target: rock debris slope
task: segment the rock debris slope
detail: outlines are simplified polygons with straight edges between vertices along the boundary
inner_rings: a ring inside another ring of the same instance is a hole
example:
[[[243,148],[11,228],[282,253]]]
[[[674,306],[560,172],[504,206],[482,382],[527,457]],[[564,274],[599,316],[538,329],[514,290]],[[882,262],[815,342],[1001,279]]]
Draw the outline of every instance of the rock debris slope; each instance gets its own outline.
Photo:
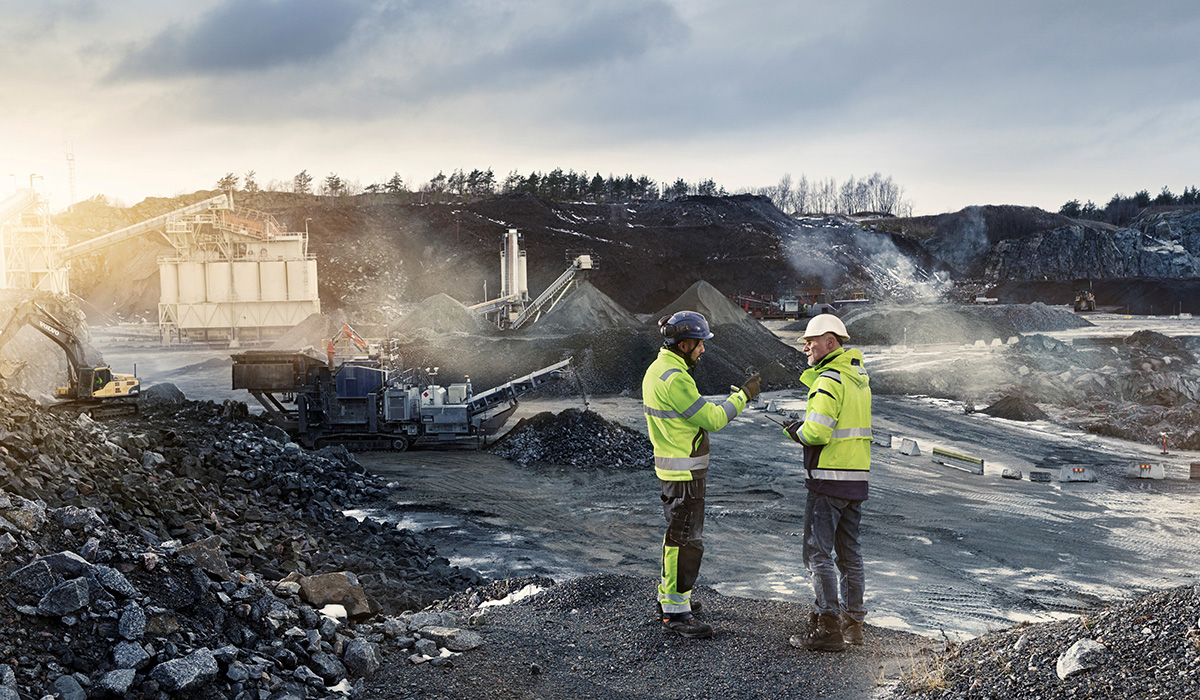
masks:
[[[248,417],[244,404],[183,403],[172,391],[151,392],[142,418],[102,424],[46,412],[27,398],[0,391],[0,620],[0,693],[8,697],[177,697],[192,698],[327,697],[326,686],[373,671],[378,653],[373,628],[348,623],[418,608],[483,579],[472,571],[455,569],[414,534],[342,516],[346,504],[373,504],[388,496],[391,490],[369,475],[342,449],[305,453],[277,430]],[[329,601],[343,605],[351,620],[338,622],[317,613]]]
[[[930,699],[950,698],[1002,700],[1032,698],[1043,700],[1107,700],[1111,698],[1145,698],[1149,700],[1176,700],[1200,697],[1200,592],[1193,585],[1155,593],[1070,620],[1011,628],[957,645],[923,662],[911,671],[890,697]]]

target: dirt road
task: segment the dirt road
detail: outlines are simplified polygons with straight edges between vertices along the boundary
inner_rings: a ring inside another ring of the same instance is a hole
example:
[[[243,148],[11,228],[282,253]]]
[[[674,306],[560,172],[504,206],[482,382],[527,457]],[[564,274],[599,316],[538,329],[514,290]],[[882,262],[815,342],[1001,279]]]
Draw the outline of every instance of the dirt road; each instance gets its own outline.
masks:
[[[1042,620],[1073,613],[1142,591],[1191,581],[1200,565],[1200,482],[1187,481],[1187,463],[1200,460],[1200,454],[1157,456],[1153,449],[1058,428],[1046,423],[1021,424],[963,412],[953,403],[917,398],[877,396],[875,402],[875,431],[916,439],[924,455],[911,457],[881,446],[874,448],[871,497],[864,508],[863,539],[867,563],[869,620],[876,625],[926,634],[950,633],[971,636],[1024,620]],[[652,469],[630,472],[519,465],[484,453],[453,450],[363,454],[358,457],[371,471],[392,475],[408,490],[390,518],[433,535],[443,555],[494,576],[542,574],[561,579],[598,571],[654,575],[661,532],[661,513]],[[763,410],[751,410],[714,437],[702,580],[727,595],[807,601],[812,592],[799,558],[804,494],[798,447],[784,441]],[[1087,464],[1101,475],[1097,483],[1048,484],[1001,479],[1002,468],[1056,470],[1062,464]],[[984,458],[986,467],[982,477],[932,463],[928,455],[935,444]],[[639,427],[641,403],[627,398],[607,398],[591,403],[604,417]],[[1136,459],[1166,462],[1168,480],[1151,482],[1126,479],[1125,468]],[[525,414],[579,405],[568,401],[526,401],[519,410]],[[767,394],[786,409],[803,406],[797,393]]]

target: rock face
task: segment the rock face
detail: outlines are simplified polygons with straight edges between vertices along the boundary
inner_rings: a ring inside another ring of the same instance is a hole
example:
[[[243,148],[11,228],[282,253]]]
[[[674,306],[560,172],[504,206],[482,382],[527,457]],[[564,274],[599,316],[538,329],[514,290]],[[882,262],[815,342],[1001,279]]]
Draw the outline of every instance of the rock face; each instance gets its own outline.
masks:
[[[1200,277],[1200,212],[1172,212],[1136,222],[1135,227],[1113,230],[1077,223],[1030,236],[999,241],[985,257],[984,278],[991,281],[1091,278],[1157,278],[1186,279]]]

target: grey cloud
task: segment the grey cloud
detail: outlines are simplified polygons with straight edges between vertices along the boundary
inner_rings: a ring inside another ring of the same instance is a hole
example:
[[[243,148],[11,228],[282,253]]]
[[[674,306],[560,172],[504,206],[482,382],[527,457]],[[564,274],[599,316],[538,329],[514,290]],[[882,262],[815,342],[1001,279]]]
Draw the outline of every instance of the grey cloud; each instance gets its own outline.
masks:
[[[191,26],[168,26],[145,45],[131,49],[113,72],[114,79],[185,76],[219,76],[310,62],[333,54],[348,41],[356,25],[372,8],[366,1],[330,2],[326,0],[230,0],[211,10]]]

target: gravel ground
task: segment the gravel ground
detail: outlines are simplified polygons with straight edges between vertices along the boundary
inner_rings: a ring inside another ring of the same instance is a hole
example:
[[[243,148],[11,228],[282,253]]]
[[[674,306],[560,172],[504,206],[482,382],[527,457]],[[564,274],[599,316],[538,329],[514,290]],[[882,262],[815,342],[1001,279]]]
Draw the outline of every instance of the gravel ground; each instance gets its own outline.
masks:
[[[834,654],[799,651],[789,646],[788,637],[799,632],[812,607],[793,603],[726,597],[700,585],[695,596],[704,603],[702,617],[717,630],[711,640],[686,640],[662,631],[654,618],[654,583],[650,578],[608,574],[589,576],[565,582],[517,603],[484,609],[485,623],[476,627],[485,643],[438,666],[411,664],[404,649],[386,648],[382,670],[367,679],[358,692],[368,698],[539,698],[543,699],[712,698],[870,698],[898,679],[903,667],[909,667],[941,644],[919,636],[867,626],[865,645]]]

